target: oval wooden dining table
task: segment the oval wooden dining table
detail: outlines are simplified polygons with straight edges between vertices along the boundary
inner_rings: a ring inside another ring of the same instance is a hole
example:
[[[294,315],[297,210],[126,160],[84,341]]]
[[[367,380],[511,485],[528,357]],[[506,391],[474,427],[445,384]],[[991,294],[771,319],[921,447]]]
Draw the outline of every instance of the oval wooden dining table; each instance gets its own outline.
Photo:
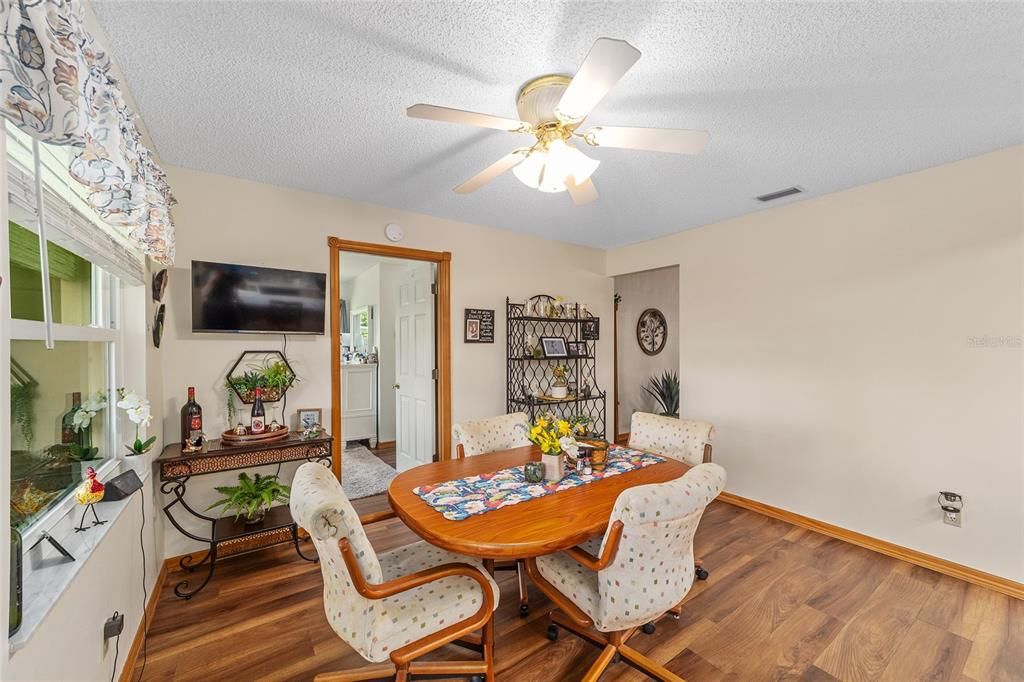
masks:
[[[419,485],[438,483],[522,465],[528,461],[541,459],[537,446],[525,446],[486,454],[426,464],[402,472],[391,481],[388,490],[389,501],[394,512],[410,529],[429,543],[450,551],[487,560],[521,559],[543,555],[575,546],[605,530],[618,495],[631,486],[666,482],[681,476],[691,467],[667,456],[662,462],[540,497],[454,521],[445,518],[412,491]]]

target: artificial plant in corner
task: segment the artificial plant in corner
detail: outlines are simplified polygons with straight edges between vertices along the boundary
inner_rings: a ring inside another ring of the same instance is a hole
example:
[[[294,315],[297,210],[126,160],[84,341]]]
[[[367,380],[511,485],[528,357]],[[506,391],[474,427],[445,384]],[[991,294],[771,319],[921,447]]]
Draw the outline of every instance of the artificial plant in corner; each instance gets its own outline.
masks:
[[[262,476],[258,473],[251,477],[245,472],[241,472],[238,477],[239,484],[235,486],[219,486],[214,489],[225,497],[210,505],[207,510],[222,507],[226,512],[234,511],[236,520],[244,515],[246,524],[259,523],[274,502],[288,503],[291,488],[279,482],[277,476]]]
[[[642,387],[644,391],[653,397],[661,408],[660,415],[679,417],[679,397],[680,387],[678,373],[666,370],[660,377],[652,377],[648,380],[648,384]]]

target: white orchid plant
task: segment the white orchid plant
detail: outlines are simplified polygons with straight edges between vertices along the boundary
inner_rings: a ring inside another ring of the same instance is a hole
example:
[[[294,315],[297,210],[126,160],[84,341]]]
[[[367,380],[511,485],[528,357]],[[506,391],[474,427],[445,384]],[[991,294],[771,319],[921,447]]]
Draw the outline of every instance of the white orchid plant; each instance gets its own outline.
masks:
[[[139,435],[140,426],[149,426],[152,419],[150,402],[137,394],[124,388],[119,388],[117,392],[119,400],[115,405],[127,413],[128,417],[135,425],[135,439],[133,444],[125,446],[135,455],[145,454],[151,449],[156,440],[156,436],[152,436],[143,442]]]
[[[93,420],[101,410],[105,409],[107,405],[107,398],[105,393],[98,392],[82,402],[72,417],[72,424],[75,431],[81,431],[88,428]]]

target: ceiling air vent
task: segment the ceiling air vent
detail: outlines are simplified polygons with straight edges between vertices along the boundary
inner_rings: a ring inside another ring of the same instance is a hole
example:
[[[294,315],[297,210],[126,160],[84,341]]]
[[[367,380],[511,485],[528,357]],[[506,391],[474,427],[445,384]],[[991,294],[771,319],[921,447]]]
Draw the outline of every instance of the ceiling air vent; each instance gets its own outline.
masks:
[[[801,193],[805,190],[797,186],[793,186],[785,189],[762,195],[756,197],[757,200],[763,202],[767,202],[793,195]]]

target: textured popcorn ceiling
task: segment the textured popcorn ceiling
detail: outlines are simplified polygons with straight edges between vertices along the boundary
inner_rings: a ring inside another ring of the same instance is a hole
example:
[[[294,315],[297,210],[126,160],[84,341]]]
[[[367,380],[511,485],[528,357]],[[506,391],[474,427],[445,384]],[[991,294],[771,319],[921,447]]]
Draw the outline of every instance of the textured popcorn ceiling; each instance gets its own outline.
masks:
[[[601,247],[633,243],[763,208],[752,197],[796,184],[818,195],[1024,142],[1024,3],[848,3],[767,4],[424,2],[218,2],[91,0],[162,159],[172,164]],[[526,188],[509,173],[472,195],[456,196],[450,189],[532,137],[405,118],[405,106],[424,102],[514,117],[516,88],[531,77],[552,72],[572,73],[598,36],[626,39],[643,52],[639,62],[588,118],[591,124],[694,128],[712,132],[704,154],[692,157],[609,149],[584,150],[603,162],[594,175],[599,201],[576,208],[566,194],[548,195]]]

